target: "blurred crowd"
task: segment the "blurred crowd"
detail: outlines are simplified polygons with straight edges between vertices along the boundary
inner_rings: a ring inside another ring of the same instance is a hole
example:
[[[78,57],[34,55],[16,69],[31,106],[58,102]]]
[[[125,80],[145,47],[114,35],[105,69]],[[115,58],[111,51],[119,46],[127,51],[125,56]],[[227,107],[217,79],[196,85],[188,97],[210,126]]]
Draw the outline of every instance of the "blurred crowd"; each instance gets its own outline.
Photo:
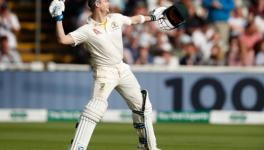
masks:
[[[146,15],[155,8],[163,6],[170,6],[176,3],[180,2],[184,4],[188,10],[189,16],[185,24],[176,30],[170,31],[161,31],[155,22],[145,23],[144,25],[126,26],[123,29],[124,53],[124,62],[131,64],[137,64],[141,65],[148,64],[177,66],[180,65],[186,65],[190,66],[195,65],[226,66],[247,66],[264,65],[264,0],[110,0],[111,11],[121,13],[125,15],[130,16],[141,14]],[[86,23],[87,18],[91,13],[87,5],[87,0],[66,0],[65,20],[67,23],[66,32],[72,31]],[[0,20],[0,37],[4,39],[8,38],[10,51],[14,51],[16,43],[14,36],[20,29],[19,23],[15,15],[8,10],[10,19],[6,19],[2,9],[5,5],[4,0],[0,0],[1,9]],[[89,54],[81,47],[77,47],[79,54],[79,60],[86,59]],[[1,45],[0,62],[3,54]]]
[[[17,45],[17,43],[16,34],[19,32],[20,28],[20,24],[17,16],[9,9],[6,1],[4,0],[0,0],[0,63],[10,64],[15,63],[20,63],[21,61],[20,55],[19,54],[16,49]]]
[[[245,66],[264,65],[264,1],[262,0],[125,0],[109,0],[111,5],[112,12],[118,12],[130,16],[139,14],[143,14],[147,15],[152,9],[162,6],[169,6],[175,3],[182,2],[186,7],[189,13],[189,17],[185,25],[176,30],[165,32],[160,30],[156,23],[145,23],[144,25],[128,26],[124,27],[123,31],[124,49],[124,60],[130,64],[145,64],[168,65],[174,66],[181,65],[199,65],[222,66]],[[83,25],[90,14],[89,8],[85,4],[86,0],[74,0],[84,9],[77,9],[75,23],[76,27]]]

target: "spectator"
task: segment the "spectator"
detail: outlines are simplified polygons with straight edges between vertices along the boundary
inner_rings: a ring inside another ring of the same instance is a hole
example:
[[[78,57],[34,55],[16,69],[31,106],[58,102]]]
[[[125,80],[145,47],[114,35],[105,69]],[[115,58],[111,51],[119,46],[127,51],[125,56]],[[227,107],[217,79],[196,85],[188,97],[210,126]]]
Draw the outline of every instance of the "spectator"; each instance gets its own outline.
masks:
[[[200,26],[204,21],[203,15],[202,17],[200,12],[200,14],[198,13],[196,9],[198,9],[196,5],[195,7],[193,4],[188,1],[184,1],[184,3],[188,11],[188,20],[185,24],[185,27],[188,27],[186,28],[191,27]],[[188,2],[190,3],[187,3]]]
[[[139,50],[139,55],[137,59],[136,60],[135,64],[138,64],[142,65],[149,64],[150,60],[148,59],[150,59],[148,49],[148,47],[140,47]]]
[[[231,16],[228,21],[229,26],[230,24],[231,30],[231,36],[237,36],[243,33],[244,31],[245,25],[246,27],[247,22],[246,18],[243,16],[242,12],[242,8],[240,7],[236,7],[231,14]]]
[[[6,36],[2,36],[1,38],[0,36],[0,63],[9,64],[16,64],[21,63],[21,59],[18,53],[16,52],[18,51],[10,50],[8,42],[8,38]]]
[[[155,56],[154,57],[154,64],[165,65],[176,65],[179,63],[175,62],[175,61],[174,57],[171,56],[172,48],[172,46],[169,41],[168,37],[165,33],[161,32],[157,32],[155,36],[156,37],[156,41],[154,45],[152,46],[151,51]]]
[[[262,35],[258,32],[257,28],[254,22],[249,22],[246,27],[245,31],[246,32],[239,37],[239,38],[241,46],[241,51],[242,65],[247,66],[251,66],[255,65],[255,55],[254,46],[258,41],[262,39]]]
[[[195,8],[195,11],[196,15],[204,19],[205,19],[206,15],[206,11],[202,4],[203,4],[203,0],[192,0],[192,4]]]
[[[234,1],[232,0],[204,0],[203,4],[208,11],[208,20],[213,23],[213,24],[216,29],[221,35],[221,37],[222,41],[220,46],[222,47],[225,52],[227,49],[226,45],[227,45],[229,37],[229,26],[227,22],[230,16],[230,12],[234,9]]]
[[[227,62],[229,66],[251,66],[255,65],[256,60],[255,59],[255,52],[253,49],[254,44],[261,39],[261,35],[257,32],[256,27],[253,22],[249,22],[247,26],[244,33],[241,36],[237,37],[232,37],[230,40],[230,48],[229,52],[227,56]]]
[[[255,61],[256,65],[260,66],[264,66],[264,39],[263,39],[257,43],[255,47],[256,53],[256,63]]]
[[[241,52],[242,64],[244,66],[254,66],[255,64],[255,51],[251,48],[247,48],[247,47],[243,45],[241,46],[242,50]]]
[[[171,54],[172,52],[164,50],[163,50],[161,54],[161,56],[156,56],[153,61],[154,64],[157,65],[164,65],[176,67],[180,64],[179,63],[178,58],[174,56]]]
[[[250,14],[249,12],[249,17],[252,21],[255,16],[259,16],[263,15],[264,11],[264,1],[262,0],[253,0],[252,3],[251,7],[249,9]]]
[[[241,56],[241,45],[239,39],[239,37],[238,36],[234,36],[230,38],[229,43],[229,52],[228,50],[226,57],[227,55],[226,61],[227,59],[227,65],[230,66],[240,66],[242,65]]]
[[[124,26],[123,33],[123,38],[124,48],[126,51],[125,53],[125,59],[129,60],[129,58],[126,58],[127,57],[131,57],[129,56],[127,55],[131,55],[132,59],[132,60],[129,62],[134,63],[137,58],[139,54],[138,50],[139,46],[139,41],[137,37],[139,33],[135,30],[134,26],[126,26],[125,28]]]
[[[254,22],[250,22],[246,25],[245,32],[242,34],[241,34],[239,38],[240,38],[241,44],[242,44],[246,47],[244,48],[252,49],[255,44],[262,38],[262,34],[259,32],[258,31],[258,30],[255,23]]]
[[[125,4],[124,0],[109,0],[112,8],[122,10],[126,9],[125,8]]]
[[[257,0],[253,1],[253,4],[250,9],[250,15],[249,15],[252,20],[254,20],[255,23],[258,28],[259,31],[263,34],[264,34],[264,24],[263,26],[264,22],[264,1],[262,0]]]
[[[215,66],[220,66],[224,65],[223,56],[223,51],[222,51],[220,46],[218,45],[214,45],[211,49],[211,54],[208,60],[207,60],[202,64],[206,65]]]
[[[151,31],[149,27],[150,26],[141,26],[142,28],[139,32],[137,37],[139,40],[138,42],[139,46],[144,47],[149,47],[153,44],[154,44],[156,40],[157,38],[157,36],[155,40],[155,38],[151,33]]]
[[[150,11],[158,7],[168,7],[172,5],[173,4],[172,0],[147,0],[148,6],[148,10]]]
[[[124,14],[130,16],[135,14],[135,11],[139,11],[139,9],[143,9],[143,8],[145,9],[147,5],[147,4],[146,0],[127,0],[126,5],[125,3],[125,7]]]
[[[173,51],[174,53],[178,53],[182,50],[182,46],[185,42],[186,43],[190,42],[191,38],[190,35],[187,34],[185,29],[183,28],[176,30],[171,34],[169,38],[171,43],[173,47]]]
[[[203,55],[203,59],[205,60],[209,58],[211,54],[211,49],[213,45],[218,44],[219,44],[219,38],[220,38],[218,33],[216,32],[211,28],[209,26],[206,22],[202,21],[200,26],[194,30],[194,32],[192,34],[192,40],[197,48],[200,49]]]
[[[264,34],[264,13],[260,16],[256,16],[254,20],[255,23],[259,31],[260,32],[261,32],[263,36]]]
[[[124,47],[124,51],[123,54],[124,52],[123,57],[123,61],[128,64],[133,64],[134,63],[134,59],[132,54],[130,50],[129,49]]]
[[[16,15],[10,11],[5,3],[1,6],[0,11],[0,35],[3,36],[7,36],[8,38],[9,45],[10,49],[15,50],[16,50],[17,45],[16,34],[19,32],[20,28],[20,24]]]
[[[183,48],[184,52],[184,56],[181,58],[180,63],[182,65],[189,65],[187,66],[199,65],[201,61],[201,56],[197,47],[194,47],[196,46],[192,43],[188,43],[184,45]]]

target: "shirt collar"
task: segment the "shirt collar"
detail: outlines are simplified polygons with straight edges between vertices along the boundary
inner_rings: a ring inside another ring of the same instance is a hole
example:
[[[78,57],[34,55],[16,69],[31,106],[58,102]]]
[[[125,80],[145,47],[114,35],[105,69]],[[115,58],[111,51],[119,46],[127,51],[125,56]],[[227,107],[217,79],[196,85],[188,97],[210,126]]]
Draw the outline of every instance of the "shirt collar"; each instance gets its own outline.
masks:
[[[94,26],[102,26],[107,24],[109,20],[107,16],[106,18],[106,22],[104,23],[100,23],[91,18],[91,17],[92,16],[88,17],[87,21],[88,25],[89,23],[93,25]]]

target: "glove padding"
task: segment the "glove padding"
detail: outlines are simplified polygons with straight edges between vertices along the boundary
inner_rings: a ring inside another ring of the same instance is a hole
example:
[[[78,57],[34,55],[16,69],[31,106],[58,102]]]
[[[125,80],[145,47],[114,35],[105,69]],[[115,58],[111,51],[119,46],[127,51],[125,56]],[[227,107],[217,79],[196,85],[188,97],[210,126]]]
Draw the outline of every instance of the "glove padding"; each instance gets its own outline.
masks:
[[[61,21],[63,19],[63,15],[62,13],[65,9],[64,1],[66,0],[53,0],[50,5],[49,7],[49,11],[52,17],[53,18],[57,21]]]
[[[151,21],[156,21],[163,17],[163,12],[168,8],[166,7],[160,7],[153,9],[150,13]]]

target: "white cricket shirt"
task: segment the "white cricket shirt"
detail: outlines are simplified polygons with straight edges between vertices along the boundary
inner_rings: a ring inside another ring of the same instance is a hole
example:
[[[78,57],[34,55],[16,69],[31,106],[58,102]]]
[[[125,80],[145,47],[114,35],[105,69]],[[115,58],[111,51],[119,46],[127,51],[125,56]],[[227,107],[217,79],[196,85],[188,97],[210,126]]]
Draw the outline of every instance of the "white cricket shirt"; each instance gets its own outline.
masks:
[[[69,33],[72,37],[75,43],[75,46],[83,43],[85,48],[88,49],[91,54],[92,58],[90,59],[92,59],[91,64],[97,66],[102,66],[100,65],[106,66],[118,64],[122,62],[123,56],[123,49],[122,30],[122,26],[125,25],[131,25],[132,22],[130,18],[121,14],[113,13],[115,14],[110,14],[107,16],[107,20],[105,25],[103,25],[95,21],[90,17],[87,21],[87,24],[86,24],[74,31],[70,33]]]

